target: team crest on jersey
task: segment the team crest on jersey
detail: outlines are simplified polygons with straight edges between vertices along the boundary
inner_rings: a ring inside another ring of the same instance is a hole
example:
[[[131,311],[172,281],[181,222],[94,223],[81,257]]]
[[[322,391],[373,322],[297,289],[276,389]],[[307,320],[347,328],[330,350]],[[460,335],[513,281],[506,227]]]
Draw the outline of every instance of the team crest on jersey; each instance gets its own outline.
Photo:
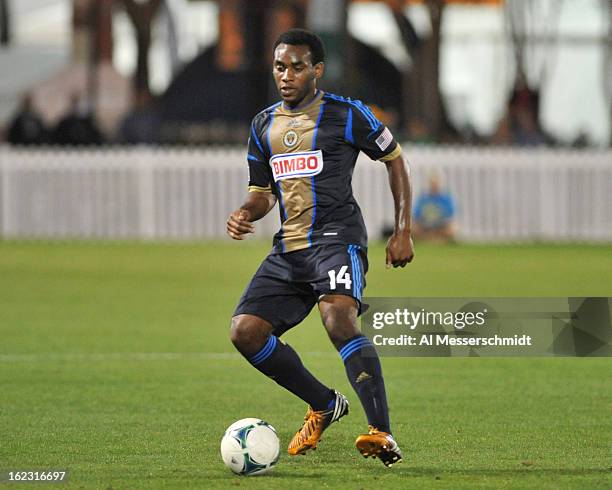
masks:
[[[323,166],[323,159],[321,150],[303,152],[279,154],[273,156],[270,160],[270,164],[275,182],[280,180],[313,176],[321,173]]]
[[[289,148],[293,147],[297,143],[298,137],[297,133],[292,129],[291,129],[285,133],[285,136],[283,136],[283,142],[287,148]]]
[[[286,147],[289,148],[293,147],[298,141],[298,137],[297,133],[293,130],[289,130],[283,137],[283,141]]]

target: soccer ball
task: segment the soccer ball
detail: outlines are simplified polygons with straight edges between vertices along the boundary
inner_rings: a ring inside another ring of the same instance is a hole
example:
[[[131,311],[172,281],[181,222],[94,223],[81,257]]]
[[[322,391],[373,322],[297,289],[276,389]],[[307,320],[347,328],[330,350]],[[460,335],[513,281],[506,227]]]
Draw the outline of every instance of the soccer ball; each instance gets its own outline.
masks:
[[[280,443],[274,427],[262,420],[255,418],[246,418],[235,422],[227,428],[221,442],[221,456],[226,466],[235,473],[243,476],[262,474],[270,470],[277,462],[280,455]]]

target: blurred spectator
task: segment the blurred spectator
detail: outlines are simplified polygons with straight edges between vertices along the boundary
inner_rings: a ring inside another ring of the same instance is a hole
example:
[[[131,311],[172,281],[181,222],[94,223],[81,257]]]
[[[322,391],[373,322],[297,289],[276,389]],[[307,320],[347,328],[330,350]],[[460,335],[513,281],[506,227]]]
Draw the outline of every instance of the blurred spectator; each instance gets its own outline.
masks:
[[[137,94],[134,108],[126,114],[120,125],[117,136],[117,141],[122,144],[154,144],[160,142],[160,134],[161,119],[159,110],[149,95],[145,94]]]
[[[158,113],[153,109],[146,109],[135,109],[127,114],[121,123],[118,133],[117,139],[120,144],[154,144],[160,142],[159,135],[159,127],[161,122]]]
[[[61,145],[98,145],[102,143],[102,136],[98,128],[91,110],[78,94],[72,94],[71,99],[70,110],[59,122],[56,127],[53,134],[53,143]]]
[[[574,148],[578,149],[582,149],[586,148],[591,145],[587,132],[585,130],[581,130],[577,137],[574,140],[571,145],[573,149]]]
[[[43,144],[48,142],[48,132],[38,112],[33,108],[32,95],[28,93],[24,95],[19,108],[12,121],[10,122],[7,137],[8,142],[14,145],[36,145]]]
[[[555,143],[549,136],[545,134],[540,125],[538,119],[540,103],[540,97],[539,93],[530,89],[524,81],[519,81],[511,96],[508,106],[508,111],[505,117],[500,122],[498,129],[494,138],[494,142],[498,144],[514,144],[522,146],[537,146]]]
[[[417,199],[414,212],[413,235],[416,239],[444,242],[454,241],[457,229],[455,221],[455,206],[453,198],[448,191],[443,191],[440,175],[434,174],[430,177],[429,184],[429,190]]]

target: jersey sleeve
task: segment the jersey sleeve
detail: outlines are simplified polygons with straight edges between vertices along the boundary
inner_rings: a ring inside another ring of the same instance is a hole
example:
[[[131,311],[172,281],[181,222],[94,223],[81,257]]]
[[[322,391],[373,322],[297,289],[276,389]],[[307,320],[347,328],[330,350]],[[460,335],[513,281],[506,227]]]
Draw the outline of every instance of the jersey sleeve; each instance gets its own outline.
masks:
[[[351,143],[373,160],[379,160],[384,162],[392,160],[401,155],[401,147],[394,138],[390,130],[377,119],[372,112],[369,107],[358,101],[354,101],[348,109],[346,131],[348,141]]]
[[[272,174],[266,158],[261,139],[257,133],[255,120],[252,125],[248,143],[248,151],[247,158],[249,174],[248,183],[249,192],[272,192]]]

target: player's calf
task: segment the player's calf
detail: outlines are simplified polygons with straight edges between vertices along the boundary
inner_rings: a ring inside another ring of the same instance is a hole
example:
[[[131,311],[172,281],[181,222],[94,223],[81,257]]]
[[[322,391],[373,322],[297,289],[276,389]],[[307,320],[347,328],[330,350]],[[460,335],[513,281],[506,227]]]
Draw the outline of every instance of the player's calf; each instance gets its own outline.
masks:
[[[280,340],[277,336],[270,333],[273,328],[269,323],[253,315],[237,315],[232,320],[231,339],[236,347],[251,365],[283,387],[303,400],[316,410],[323,410],[334,397],[334,392],[318,380],[306,369],[298,355],[291,347]]]

